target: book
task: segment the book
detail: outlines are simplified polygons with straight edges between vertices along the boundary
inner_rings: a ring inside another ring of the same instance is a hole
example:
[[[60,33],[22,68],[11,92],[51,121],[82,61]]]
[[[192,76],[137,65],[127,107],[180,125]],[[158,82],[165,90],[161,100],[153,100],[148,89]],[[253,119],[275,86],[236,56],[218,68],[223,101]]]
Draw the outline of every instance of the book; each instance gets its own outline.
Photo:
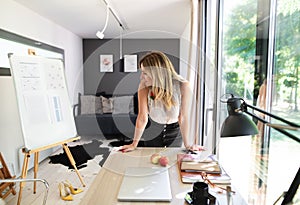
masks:
[[[204,172],[212,174],[219,174],[221,173],[221,169],[219,164],[217,160],[214,156],[215,155],[209,155],[208,157],[202,158],[204,157],[198,154],[184,154],[180,156],[181,166],[180,164],[181,170],[181,171],[190,172]]]
[[[218,162],[214,155],[210,155],[208,158],[199,160],[199,156],[188,154],[178,154],[177,157],[177,162],[179,170],[180,177],[182,182],[185,183],[204,182],[204,180],[201,175],[201,171],[186,171],[182,170],[182,164],[186,162],[192,162],[193,160],[199,163],[200,162],[207,162],[205,163],[212,162],[217,162],[220,169],[220,172],[216,174],[217,173],[207,173],[206,171],[207,178],[210,182],[219,185],[230,185],[231,183],[231,178],[222,167]]]
[[[205,172],[211,174],[219,174],[221,173],[221,169],[219,163],[216,161],[207,162],[191,161],[182,161],[181,164],[181,171],[188,172]]]
[[[197,154],[178,154],[178,156],[183,163],[183,161],[188,162],[208,162],[217,161],[214,155],[210,155],[206,157],[201,156],[203,155]]]
[[[222,173],[220,174],[207,174],[207,179],[211,181],[212,183],[222,185],[230,185],[231,183],[231,179],[229,175],[224,171],[222,169]],[[181,177],[181,181],[184,183],[205,182],[204,181],[204,180],[199,172],[182,172],[180,173]]]

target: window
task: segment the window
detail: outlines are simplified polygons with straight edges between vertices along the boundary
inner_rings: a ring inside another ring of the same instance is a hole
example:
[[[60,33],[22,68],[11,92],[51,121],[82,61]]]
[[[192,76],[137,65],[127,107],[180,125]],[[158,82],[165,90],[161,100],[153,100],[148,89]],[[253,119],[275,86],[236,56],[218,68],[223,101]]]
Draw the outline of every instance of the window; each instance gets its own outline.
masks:
[[[235,1],[229,0],[223,0],[221,10],[221,41],[220,75],[218,90],[219,94],[231,93],[242,98],[247,102],[288,120],[300,124],[300,112],[299,108],[300,98],[299,80],[300,60],[300,0],[280,0],[276,1],[256,0]],[[277,131],[258,123],[260,134],[252,137],[221,138],[219,145],[219,157],[223,165],[232,177],[235,185],[245,200],[250,204],[273,204],[280,195],[288,189],[300,165],[298,158],[300,151],[300,144]],[[227,115],[226,104],[220,104],[219,121],[218,130]],[[299,137],[300,131],[288,131]]]
[[[24,56],[29,54],[29,52],[35,52],[36,55],[46,57],[53,58],[64,59],[64,50],[59,48],[54,47],[41,42],[40,42],[20,36],[16,34],[8,32],[4,30],[0,29],[0,76],[9,76],[10,74],[10,69],[8,54],[12,53],[16,55],[20,55]]]
[[[300,51],[299,47],[300,43],[300,0],[278,0],[277,3],[275,15],[275,27],[274,62],[271,80],[270,84],[270,109],[271,113],[282,117],[287,120],[299,124],[300,120],[300,112],[299,108],[300,98],[300,91],[299,87],[300,79]],[[268,190],[266,194],[266,202],[274,202],[274,199],[282,194],[283,191],[287,191],[300,165],[300,160],[292,156],[298,156],[300,152],[300,144],[284,135],[273,129],[270,128],[268,168],[268,173],[267,183]],[[300,138],[300,131],[289,131],[296,136]],[[300,198],[298,202],[300,204]]]
[[[256,48],[256,25],[258,5],[256,0],[237,1],[225,0],[223,2],[222,15],[220,19],[220,23],[222,27],[221,32],[222,30],[220,42],[222,46],[220,49],[222,54],[220,56],[219,63],[221,64],[219,73],[220,79],[218,84],[220,96],[230,93],[238,97],[242,97],[247,103],[252,104],[254,97],[253,92],[254,88]],[[250,187],[248,185],[252,179],[250,177],[250,169],[253,165],[253,157],[255,154],[251,149],[251,137],[237,137],[235,138],[224,138],[220,139],[219,148],[219,158],[225,169],[231,176],[234,184],[243,198],[247,201],[250,191]],[[222,103],[220,105],[221,108],[219,114],[220,119],[218,128],[220,129],[222,123],[227,116],[227,111],[226,104]],[[241,178],[241,172],[244,177]]]

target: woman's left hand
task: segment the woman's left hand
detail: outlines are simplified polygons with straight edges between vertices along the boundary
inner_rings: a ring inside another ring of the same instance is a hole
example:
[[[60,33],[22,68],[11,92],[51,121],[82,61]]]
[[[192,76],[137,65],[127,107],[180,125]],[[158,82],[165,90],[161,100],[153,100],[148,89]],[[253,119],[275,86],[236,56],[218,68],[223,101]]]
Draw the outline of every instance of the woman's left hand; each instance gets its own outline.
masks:
[[[205,151],[206,150],[204,146],[197,145],[193,145],[187,148],[188,150],[197,151]]]
[[[123,152],[127,152],[134,151],[136,148],[133,143],[132,144],[126,145],[121,146],[118,150],[119,151],[125,153]]]

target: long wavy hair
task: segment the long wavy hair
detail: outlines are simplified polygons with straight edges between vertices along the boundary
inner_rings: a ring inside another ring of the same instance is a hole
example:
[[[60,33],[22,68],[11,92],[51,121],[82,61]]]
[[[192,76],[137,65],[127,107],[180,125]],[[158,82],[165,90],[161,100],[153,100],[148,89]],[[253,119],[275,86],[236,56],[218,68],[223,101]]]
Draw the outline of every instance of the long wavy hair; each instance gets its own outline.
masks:
[[[143,66],[146,73],[149,74],[152,79],[153,84],[152,85],[151,90],[154,96],[155,96],[155,100],[161,100],[167,109],[169,109],[176,104],[173,97],[173,80],[177,80],[181,82],[185,81],[175,70],[173,65],[168,57],[163,53],[159,51],[152,51],[141,58],[139,62],[139,67]]]

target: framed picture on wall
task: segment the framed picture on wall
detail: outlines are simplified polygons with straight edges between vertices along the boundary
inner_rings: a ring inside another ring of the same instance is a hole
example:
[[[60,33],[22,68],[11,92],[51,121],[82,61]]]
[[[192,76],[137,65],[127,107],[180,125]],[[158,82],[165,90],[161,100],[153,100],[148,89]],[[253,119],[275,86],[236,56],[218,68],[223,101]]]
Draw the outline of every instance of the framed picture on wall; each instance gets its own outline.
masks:
[[[113,55],[100,55],[100,72],[113,72]]]
[[[124,55],[124,72],[137,72],[137,55]]]

